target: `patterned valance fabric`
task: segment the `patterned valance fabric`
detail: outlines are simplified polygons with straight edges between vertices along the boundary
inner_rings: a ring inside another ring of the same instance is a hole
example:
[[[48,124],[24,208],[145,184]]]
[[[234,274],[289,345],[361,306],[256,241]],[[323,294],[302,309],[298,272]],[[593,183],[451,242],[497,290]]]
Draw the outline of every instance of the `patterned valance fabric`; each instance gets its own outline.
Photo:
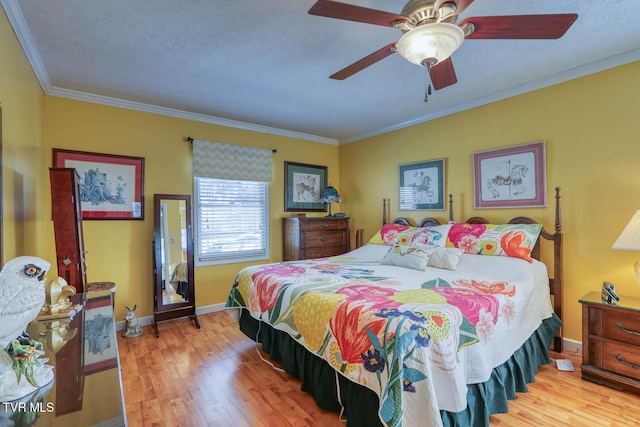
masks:
[[[272,150],[225,144],[214,142],[193,140],[193,177],[229,179],[236,179],[252,181],[270,182],[272,177]]]

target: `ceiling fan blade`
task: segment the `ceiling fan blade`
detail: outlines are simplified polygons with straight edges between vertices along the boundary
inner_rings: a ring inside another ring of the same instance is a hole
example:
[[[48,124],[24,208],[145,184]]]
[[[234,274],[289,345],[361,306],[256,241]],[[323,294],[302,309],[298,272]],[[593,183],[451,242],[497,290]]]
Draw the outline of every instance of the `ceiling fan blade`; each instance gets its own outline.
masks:
[[[473,24],[475,30],[465,38],[470,39],[556,39],[562,37],[577,18],[578,14],[549,14],[547,15],[528,15],[473,17],[466,19],[460,23],[460,27],[467,23]]]
[[[456,5],[456,12],[454,12],[458,15],[464,11],[474,0],[437,0],[435,3],[435,9],[439,9],[442,4],[447,3],[455,3]]]
[[[451,56],[445,60],[438,63],[434,66],[430,68],[429,73],[434,89],[438,90],[457,83],[457,79],[451,58]]]
[[[393,42],[365,57],[330,76],[331,79],[339,80],[343,80],[360,71],[396,52],[395,48],[396,42]]]
[[[326,17],[366,23],[384,26],[394,27],[394,21],[404,21],[411,22],[411,19],[405,16],[379,10],[348,4],[330,0],[319,0],[308,10],[308,14]]]

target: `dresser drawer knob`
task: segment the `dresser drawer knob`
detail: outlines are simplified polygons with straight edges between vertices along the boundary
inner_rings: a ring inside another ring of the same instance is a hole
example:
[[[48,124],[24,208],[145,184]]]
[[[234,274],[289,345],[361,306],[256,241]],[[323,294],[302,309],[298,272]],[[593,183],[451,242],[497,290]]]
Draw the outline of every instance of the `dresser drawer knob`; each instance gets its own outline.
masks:
[[[323,242],[330,242],[331,240],[331,238],[329,237],[324,237],[320,238],[320,241]]]
[[[621,322],[617,322],[616,325],[617,329],[618,328],[624,332],[630,334],[640,336],[640,332],[629,330],[625,328],[623,323]]]
[[[640,369],[640,365],[635,364],[627,362],[623,356],[619,354],[616,354],[616,358],[623,364],[634,369]]]
[[[326,229],[331,228],[332,226],[332,224],[328,224],[324,223],[326,224],[320,224],[321,228]]]

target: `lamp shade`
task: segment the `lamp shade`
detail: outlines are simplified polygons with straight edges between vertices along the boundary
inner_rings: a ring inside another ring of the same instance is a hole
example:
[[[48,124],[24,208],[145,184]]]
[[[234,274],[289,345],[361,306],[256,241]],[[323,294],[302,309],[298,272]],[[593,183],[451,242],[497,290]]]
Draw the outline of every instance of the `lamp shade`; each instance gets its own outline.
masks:
[[[333,186],[329,185],[323,189],[321,196],[320,201],[326,203],[341,203],[342,201],[340,196],[338,192]]]
[[[453,52],[459,48],[463,41],[465,36],[463,30],[456,25],[447,23],[434,23],[417,27],[409,31],[402,36],[397,43],[396,47],[398,52],[402,57],[415,64],[424,66],[427,65],[431,66],[448,58]]]
[[[614,243],[611,249],[640,251],[640,209],[633,216]]]

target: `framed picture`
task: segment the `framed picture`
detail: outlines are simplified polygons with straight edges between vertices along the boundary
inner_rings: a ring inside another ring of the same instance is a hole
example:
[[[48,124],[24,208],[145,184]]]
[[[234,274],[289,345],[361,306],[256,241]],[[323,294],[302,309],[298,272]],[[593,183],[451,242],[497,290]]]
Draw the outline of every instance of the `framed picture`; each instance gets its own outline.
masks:
[[[444,179],[444,158],[416,163],[406,164],[400,165],[400,197],[399,210],[445,210],[444,195],[445,184]]]
[[[542,207],[546,207],[546,189],[545,140],[532,143],[473,153],[474,199],[474,209],[485,208]]]
[[[107,295],[89,299],[85,304],[84,323],[84,374],[90,374],[104,370],[114,368],[118,366],[117,355],[117,340],[115,328],[111,295]]]
[[[75,168],[80,177],[80,195],[83,220],[92,219],[144,219],[144,158],[58,149],[53,148],[53,159],[54,167]]]
[[[321,202],[320,199],[323,189],[327,186],[327,167],[300,163],[285,162],[285,211],[289,212],[294,211],[311,211],[326,212],[327,208],[325,203]]]

